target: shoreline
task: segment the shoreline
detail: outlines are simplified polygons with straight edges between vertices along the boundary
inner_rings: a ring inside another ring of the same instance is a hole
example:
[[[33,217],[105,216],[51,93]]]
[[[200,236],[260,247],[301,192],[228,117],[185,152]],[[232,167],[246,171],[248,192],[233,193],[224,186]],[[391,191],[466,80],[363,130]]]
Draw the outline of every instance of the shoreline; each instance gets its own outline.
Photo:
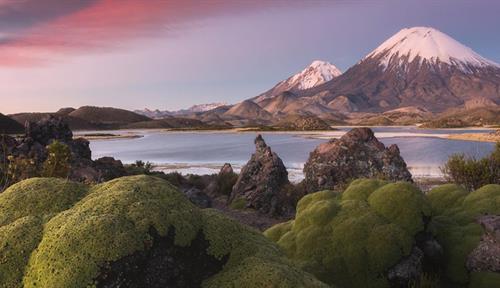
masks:
[[[468,141],[485,142],[489,142],[493,143],[500,142],[500,134],[482,133],[466,133],[462,134],[452,134],[448,135],[447,139],[457,140]]]
[[[85,134],[75,133],[75,138],[83,138],[90,141],[109,140],[116,140],[131,139],[135,139],[145,137],[143,136],[145,135],[128,133],[124,134],[104,133],[95,133]]]
[[[338,138],[347,132],[339,129],[362,127],[367,127],[369,126],[349,126],[335,126],[333,130],[276,130],[272,131],[264,130],[257,130],[251,127],[240,128],[203,130],[193,129],[136,129],[112,130],[108,132],[92,131],[80,131],[75,133],[75,137],[81,137],[91,141],[108,140],[114,140],[133,139],[145,137],[146,134],[157,133],[194,133],[199,134],[212,133],[227,134],[236,133],[283,134],[291,134],[302,137],[327,140],[333,138]],[[424,130],[443,131],[450,130],[455,131],[475,129],[473,130],[484,130],[484,133],[465,133],[461,134],[439,133],[425,133],[425,131],[420,131],[417,126],[412,125],[410,126],[371,126],[369,127],[389,128],[416,128],[415,132],[375,132],[378,138],[413,137],[426,137],[467,141],[492,142],[500,141],[500,137],[496,138],[492,138],[488,136],[492,128],[482,127],[454,128],[430,128]]]

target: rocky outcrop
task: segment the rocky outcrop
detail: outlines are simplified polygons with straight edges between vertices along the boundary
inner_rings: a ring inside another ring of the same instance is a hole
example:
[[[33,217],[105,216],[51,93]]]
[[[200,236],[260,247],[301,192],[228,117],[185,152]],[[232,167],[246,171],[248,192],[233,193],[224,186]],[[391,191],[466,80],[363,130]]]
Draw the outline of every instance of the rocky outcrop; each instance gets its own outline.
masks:
[[[63,142],[69,142],[73,139],[73,134],[67,123],[63,119],[59,117],[49,116],[49,117],[37,122],[27,122],[25,125],[25,137],[24,139],[27,143],[28,141],[37,142],[43,145],[47,145],[54,140],[57,140]]]
[[[229,201],[231,203],[238,201],[245,201],[245,208],[252,208],[264,213],[268,213],[274,215],[283,215],[289,208],[286,193],[284,189],[289,183],[287,171],[281,159],[271,149],[265,142],[261,135],[258,135],[255,140],[256,151],[248,162],[242,169],[236,183],[233,188]]]
[[[40,166],[48,156],[46,147],[54,141],[58,141],[68,146],[71,152],[71,156],[70,160],[71,170],[69,176],[70,179],[86,183],[107,181],[108,180],[127,175],[122,163],[110,157],[103,158],[93,161],[91,157],[91,152],[88,141],[82,138],[73,139],[73,134],[64,118],[50,115],[36,122],[26,122],[25,127],[25,135],[18,140],[8,136],[2,136],[5,143],[5,149],[1,148],[5,155],[9,155],[15,158],[20,158],[33,160],[35,166]]]
[[[339,139],[333,139],[326,143],[321,144],[311,153],[309,158],[304,167],[304,171],[305,177],[304,182],[307,192],[312,192],[327,189],[335,189],[353,179],[362,178],[381,178],[393,181],[412,181],[411,175],[407,168],[406,163],[400,155],[398,146],[394,144],[386,148],[374,135],[373,131],[368,128],[354,128]]]
[[[126,171],[121,161],[117,160],[112,157],[102,157],[94,161],[94,168],[98,171],[99,175],[99,182],[106,181],[124,176],[126,175]]]
[[[483,216],[478,219],[478,223],[484,228],[485,232],[476,248],[467,256],[466,266],[469,271],[479,272],[483,271],[496,272],[500,272],[500,216],[490,216]]]

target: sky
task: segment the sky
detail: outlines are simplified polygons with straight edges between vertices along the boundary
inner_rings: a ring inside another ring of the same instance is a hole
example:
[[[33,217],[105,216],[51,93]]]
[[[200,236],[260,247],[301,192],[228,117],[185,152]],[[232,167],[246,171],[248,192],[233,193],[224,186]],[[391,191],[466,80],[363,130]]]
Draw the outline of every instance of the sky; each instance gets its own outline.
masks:
[[[419,0],[321,1],[197,0],[0,0],[0,113],[45,112],[55,111],[62,107],[76,107],[87,105],[116,107],[133,110],[145,108],[167,110],[175,110],[196,104],[216,102],[235,103],[262,93],[280,81],[298,72],[315,60],[329,61],[344,72],[388,38],[403,28],[417,26],[430,26],[442,31],[489,59],[500,64],[500,0]]]

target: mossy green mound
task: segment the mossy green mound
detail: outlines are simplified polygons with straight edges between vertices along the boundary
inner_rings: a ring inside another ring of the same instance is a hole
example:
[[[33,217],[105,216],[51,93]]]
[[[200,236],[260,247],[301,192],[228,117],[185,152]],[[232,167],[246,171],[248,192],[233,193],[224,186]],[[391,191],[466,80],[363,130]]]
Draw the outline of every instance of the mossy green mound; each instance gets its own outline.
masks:
[[[7,224],[19,218],[27,216],[41,216],[47,214],[56,213],[69,208],[73,204],[84,196],[87,192],[87,186],[62,179],[56,178],[33,178],[15,184],[10,187],[0,195],[0,226]]]
[[[451,207],[455,207],[460,205],[463,201],[465,197],[468,193],[464,188],[458,185],[454,184],[445,184],[434,188],[430,191],[426,195],[430,202],[433,210],[433,214],[439,215],[444,213]]]
[[[381,180],[375,179],[357,179],[352,182],[346,189],[343,193],[343,200],[367,200],[370,194],[382,186],[389,182]]]
[[[430,209],[422,192],[409,183],[395,183],[387,184],[381,181],[365,179],[354,181],[342,195],[329,191],[318,192],[306,196],[299,201],[295,220],[272,227],[263,233],[279,245],[293,261],[325,282],[343,287],[389,287],[388,280],[383,276],[386,271],[411,252],[415,234],[424,229],[423,218],[430,215]]]
[[[478,244],[484,232],[481,226],[476,223],[477,218],[483,214],[500,215],[500,185],[490,184],[492,185],[486,185],[477,190],[467,194],[463,189],[455,185],[445,185],[432,189],[428,194],[428,198],[433,210],[433,218],[429,226],[429,230],[433,232],[444,249],[445,255],[445,271],[448,279],[457,285],[468,285],[468,287],[500,287],[500,274],[496,273],[477,272],[469,274],[465,266],[466,258]]]
[[[153,228],[161,237],[172,231],[176,232],[173,243],[174,247],[190,247],[191,242],[201,233],[209,244],[205,251],[200,252],[227,261],[220,271],[203,282],[203,287],[327,287],[312,276],[296,267],[285,258],[279,248],[258,232],[230,220],[212,210],[201,210],[189,202],[181,192],[164,180],[148,176],[134,176],[120,178],[91,188],[72,183],[66,183],[73,186],[66,196],[76,200],[57,203],[57,197],[43,205],[37,206],[37,215],[24,216],[26,211],[22,204],[16,211],[16,201],[2,201],[4,195],[0,195],[0,203],[9,203],[1,207],[10,213],[1,219],[13,219],[8,224],[0,227],[0,287],[76,287],[99,286],[98,280],[103,268],[138,251],[143,251],[149,247],[153,238],[149,232]],[[16,191],[49,191],[55,187],[50,179],[26,180],[13,187]],[[2,265],[6,258],[9,266]],[[46,197],[55,196],[47,192]],[[55,189],[52,194],[59,194]]]
[[[24,271],[32,251],[36,248],[42,237],[43,226],[46,221],[56,213],[67,209],[87,193],[87,188],[83,185],[61,179],[51,178],[33,178],[13,185],[0,194],[0,287],[20,287]]]

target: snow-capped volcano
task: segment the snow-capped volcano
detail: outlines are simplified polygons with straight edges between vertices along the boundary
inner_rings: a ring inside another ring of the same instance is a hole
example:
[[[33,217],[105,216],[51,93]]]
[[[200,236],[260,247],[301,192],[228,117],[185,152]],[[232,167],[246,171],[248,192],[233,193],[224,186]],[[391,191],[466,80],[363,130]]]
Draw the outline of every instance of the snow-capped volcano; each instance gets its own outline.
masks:
[[[404,28],[384,42],[372,52],[365,57],[364,60],[368,58],[378,58],[378,62],[386,68],[392,65],[400,65],[417,61],[420,65],[424,62],[435,64],[446,64],[460,67],[462,70],[470,72],[472,67],[478,68],[490,66],[500,67],[498,64],[481,56],[468,47],[460,43],[454,39],[438,30],[430,27]]]
[[[433,28],[425,27],[404,28],[391,37],[340,76],[316,88],[299,91],[297,97],[308,97],[326,103],[333,103],[337,98],[357,107],[359,111],[366,111],[381,112],[404,107],[420,107],[435,112],[443,111],[449,108],[464,107],[466,102],[476,99],[482,99],[494,104],[500,104],[500,66],[496,63],[485,58],[449,36]]]
[[[300,72],[280,82],[271,89],[255,98],[256,103],[257,102],[276,96],[286,91],[297,91],[312,88],[331,80],[343,73],[340,70],[332,64],[325,61],[316,60]]]
[[[340,70],[332,64],[325,61],[315,60],[307,67],[299,73],[289,78],[281,83],[288,85],[289,87],[293,87],[299,89],[299,90],[308,89],[331,80],[336,77],[342,74]]]

